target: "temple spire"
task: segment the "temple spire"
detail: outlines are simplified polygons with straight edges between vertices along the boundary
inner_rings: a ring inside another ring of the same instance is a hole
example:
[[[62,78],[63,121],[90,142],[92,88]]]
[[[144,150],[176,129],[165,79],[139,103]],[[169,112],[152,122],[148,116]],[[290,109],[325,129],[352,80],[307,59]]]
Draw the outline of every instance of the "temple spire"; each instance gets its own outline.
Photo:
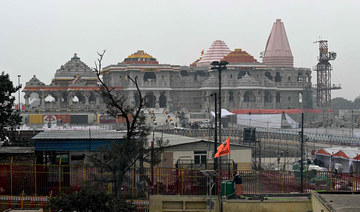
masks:
[[[196,66],[199,67],[206,66],[210,66],[211,62],[215,61],[219,61],[224,58],[224,56],[228,55],[230,53],[230,49],[227,46],[224,41],[219,40],[215,40],[212,44],[209,49],[204,55],[197,63],[196,61]]]
[[[273,25],[272,29],[267,42],[265,51],[263,55],[263,63],[270,67],[293,67],[293,57],[284,26],[283,22],[281,22],[281,19],[276,19],[276,21]]]

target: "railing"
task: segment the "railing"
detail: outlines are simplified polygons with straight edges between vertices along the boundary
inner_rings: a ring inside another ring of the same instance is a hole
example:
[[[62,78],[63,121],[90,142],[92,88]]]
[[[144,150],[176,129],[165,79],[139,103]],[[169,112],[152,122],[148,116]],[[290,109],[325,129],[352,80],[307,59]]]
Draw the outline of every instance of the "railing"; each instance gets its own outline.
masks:
[[[10,163],[0,164],[0,204],[2,209],[9,207],[39,207],[47,204],[47,197],[51,195],[56,195],[60,192],[65,192],[69,193],[80,189],[86,181],[88,183],[100,182],[98,180],[110,175],[110,173],[104,172],[96,167],[57,165],[23,164]],[[142,211],[146,211],[148,206],[147,200],[149,195],[209,195],[208,178],[203,175],[199,169],[169,168],[147,168],[142,171],[134,168],[127,173],[126,180],[121,189],[126,198],[130,200],[134,200]],[[282,193],[301,192],[300,172],[278,170],[280,171],[240,171],[243,181],[243,194]],[[360,177],[359,173],[346,174],[338,174],[331,172],[317,172],[305,170],[303,180],[303,192],[308,193],[314,190],[319,190],[334,191],[341,190],[356,191],[360,190]],[[216,195],[220,195],[220,182],[226,180],[232,180],[232,176],[230,176],[228,170],[219,171],[220,177],[216,179],[216,184],[212,194]],[[113,187],[112,183],[102,183],[99,188],[105,191],[111,192]]]
[[[256,138],[264,141],[268,139],[280,139],[294,141],[299,141],[299,129],[281,129],[256,127]],[[326,134],[318,133],[305,132],[304,134],[306,138],[309,138],[309,141],[325,142],[335,144],[342,145],[355,146],[360,145],[360,138],[343,135]],[[177,134],[185,136],[194,137],[200,137],[204,139],[213,139],[214,133],[214,129],[187,129],[167,129],[163,130],[164,133]],[[223,137],[230,136],[236,140],[238,139],[242,141],[243,139],[243,128],[235,129],[230,128],[226,128],[222,129],[222,133]]]

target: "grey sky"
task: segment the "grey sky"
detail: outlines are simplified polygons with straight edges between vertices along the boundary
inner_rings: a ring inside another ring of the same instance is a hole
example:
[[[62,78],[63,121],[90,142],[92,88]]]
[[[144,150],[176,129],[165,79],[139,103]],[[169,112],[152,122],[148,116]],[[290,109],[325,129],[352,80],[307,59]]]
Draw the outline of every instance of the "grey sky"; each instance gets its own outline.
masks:
[[[155,57],[161,63],[188,65],[198,58],[202,49],[207,49],[213,41],[219,39],[224,41],[230,49],[240,48],[248,52],[261,62],[259,55],[263,51],[273,23],[278,17],[284,22],[296,67],[312,68],[317,64],[318,44],[312,43],[320,38],[329,40],[329,50],[338,52],[338,58],[333,62],[332,83],[342,85],[343,89],[339,91],[333,91],[333,97],[341,96],[351,100],[360,95],[360,64],[357,58],[360,45],[360,13],[360,1],[304,0],[299,1],[283,0],[246,1],[178,0],[118,0],[114,1],[96,0],[22,0],[2,0],[0,10],[0,70],[9,73],[16,86],[18,73],[22,75],[21,80],[23,84],[35,74],[44,84],[49,84],[57,69],[71,58],[75,52],[91,68],[97,56],[96,52],[107,48],[104,65],[116,64],[140,48]],[[313,72],[313,83],[316,83],[316,72]]]

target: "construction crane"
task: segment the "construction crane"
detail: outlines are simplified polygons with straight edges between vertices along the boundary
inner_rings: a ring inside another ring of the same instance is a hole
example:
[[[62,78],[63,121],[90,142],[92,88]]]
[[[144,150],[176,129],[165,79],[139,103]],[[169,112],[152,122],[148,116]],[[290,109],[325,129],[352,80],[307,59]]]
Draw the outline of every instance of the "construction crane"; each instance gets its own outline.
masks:
[[[331,90],[341,89],[340,85],[331,84],[331,75],[332,67],[329,61],[331,60],[335,60],[337,55],[335,52],[328,52],[328,40],[320,40],[313,43],[319,43],[319,51],[318,62],[316,66],[314,71],[318,72],[317,73],[317,83],[316,87],[317,93],[317,104],[319,108],[320,112],[322,116],[322,120],[326,126],[328,121],[331,119]]]

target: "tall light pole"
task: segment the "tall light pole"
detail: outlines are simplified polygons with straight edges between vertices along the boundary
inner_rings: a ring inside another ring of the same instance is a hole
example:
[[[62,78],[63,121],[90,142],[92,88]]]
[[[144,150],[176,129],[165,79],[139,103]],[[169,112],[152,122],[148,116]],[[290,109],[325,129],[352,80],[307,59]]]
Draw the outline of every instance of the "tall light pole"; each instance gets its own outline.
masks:
[[[226,65],[229,63],[226,61],[220,61],[222,62],[216,61],[214,61],[210,64],[214,67],[211,67],[212,70],[218,70],[219,74],[218,73],[219,84],[218,99],[219,99],[218,103],[219,105],[218,110],[219,110],[218,114],[219,118],[219,142],[222,142],[221,135],[221,101],[222,103],[221,96],[221,72],[222,70],[226,70]],[[219,159],[219,164],[221,168],[221,159]]]
[[[20,113],[21,109],[21,106],[20,103],[21,105],[20,100],[20,85],[21,87],[20,80],[21,76],[19,73],[18,78],[18,84],[19,88],[18,93],[18,109]]]
[[[217,148],[218,144],[217,139],[217,97],[216,93],[213,93],[209,96],[214,96],[215,105],[214,112],[215,110],[214,120],[215,124],[214,122],[214,156],[217,152]],[[217,171],[218,167],[218,158],[214,158],[214,170]]]

